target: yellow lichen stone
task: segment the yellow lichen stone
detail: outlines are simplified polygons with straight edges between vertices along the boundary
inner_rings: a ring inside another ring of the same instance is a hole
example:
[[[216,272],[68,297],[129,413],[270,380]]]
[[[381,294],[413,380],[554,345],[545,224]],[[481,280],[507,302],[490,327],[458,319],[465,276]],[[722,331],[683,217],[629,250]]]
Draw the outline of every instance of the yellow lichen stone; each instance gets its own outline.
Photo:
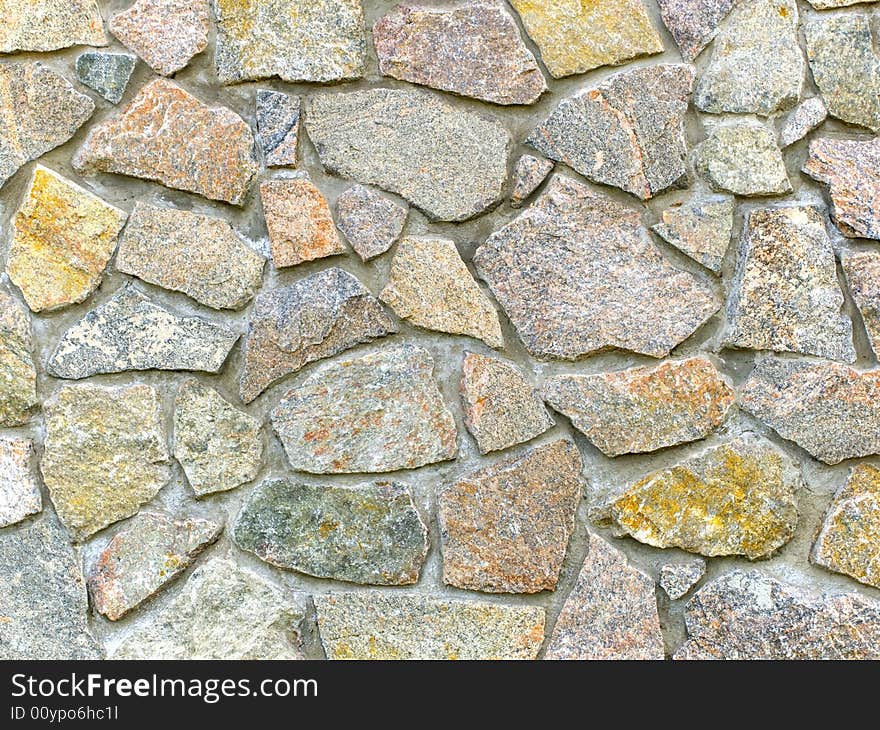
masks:
[[[7,264],[7,272],[11,280],[21,291],[30,309],[35,312],[55,309],[83,301],[98,287],[104,270],[114,251],[118,235],[126,220],[126,214],[47,168],[37,165],[28,190],[13,220],[13,233]]]
[[[599,66],[619,64],[638,56],[659,53],[664,50],[660,36],[652,24],[642,0],[510,0],[521,17],[527,33],[539,47],[544,63],[552,75],[557,78],[585,72]]]

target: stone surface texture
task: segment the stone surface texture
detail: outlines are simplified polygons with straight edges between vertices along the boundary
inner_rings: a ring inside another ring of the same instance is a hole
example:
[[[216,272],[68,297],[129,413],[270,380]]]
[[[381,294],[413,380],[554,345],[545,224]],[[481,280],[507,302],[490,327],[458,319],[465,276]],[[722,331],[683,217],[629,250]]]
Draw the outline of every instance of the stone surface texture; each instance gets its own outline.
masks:
[[[42,498],[32,464],[34,452],[33,441],[26,439],[0,436],[0,529],[17,523],[29,516],[40,512],[42,508]]]
[[[361,185],[354,185],[341,194],[336,202],[337,226],[364,262],[383,254],[395,243],[402,233],[408,213],[408,209],[370,189]]]
[[[735,0],[658,0],[659,10],[664,23],[671,34],[684,60],[692,62],[717,34],[719,25],[727,16],[735,4]]]
[[[256,119],[259,138],[267,166],[297,166],[298,145],[301,116],[301,101],[299,97],[267,89],[260,89],[256,96]]]
[[[852,297],[859,311],[867,333],[870,345],[875,357],[880,357],[880,254],[873,251],[859,252],[848,253],[842,257],[841,262]]]
[[[813,97],[800,103],[786,118],[779,131],[779,147],[784,148],[802,139],[810,132],[824,122],[827,117],[827,108],[820,97]]]
[[[676,600],[686,595],[702,578],[706,573],[707,562],[700,557],[685,561],[677,561],[664,564],[661,568],[658,580],[659,584],[670,599]]]
[[[33,353],[34,345],[29,316],[26,309],[10,294],[4,288],[0,288],[0,427],[11,427],[23,425],[30,419],[33,410],[39,403],[36,386],[37,376]]]
[[[525,153],[518,160],[515,167],[513,183],[510,198],[510,206],[516,208],[521,207],[524,202],[543,182],[554,168],[554,162],[543,159]]]
[[[91,88],[112,104],[117,104],[122,98],[126,90],[137,61],[135,56],[123,53],[87,52],[82,54],[77,58],[76,65],[77,78],[79,82]]]
[[[721,272],[723,261],[730,242],[734,221],[735,200],[727,196],[694,196],[678,206],[664,210],[661,215],[661,222],[653,226],[652,230],[669,243],[699,263],[717,274]]]
[[[2,4],[3,22],[0,31],[0,54],[18,51],[32,51],[43,52],[61,49],[76,45],[103,46],[107,44],[101,12],[95,0],[5,0]]]
[[[792,190],[782,155],[772,132],[762,124],[747,120],[716,126],[699,147],[696,154],[696,166],[716,190],[727,191],[739,196],[768,196],[785,194]]]

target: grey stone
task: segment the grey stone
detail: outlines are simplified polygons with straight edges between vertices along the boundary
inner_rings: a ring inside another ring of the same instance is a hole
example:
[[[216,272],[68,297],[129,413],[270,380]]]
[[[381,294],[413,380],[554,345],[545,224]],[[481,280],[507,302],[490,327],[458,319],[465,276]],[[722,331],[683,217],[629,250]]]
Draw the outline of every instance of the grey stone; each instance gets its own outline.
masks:
[[[749,120],[716,126],[696,151],[696,165],[716,190],[728,191],[741,196],[764,196],[785,194],[792,191],[781,152],[776,144],[774,133],[761,124]]]
[[[613,347],[663,358],[716,312],[722,304],[707,281],[673,267],[660,254],[640,220],[639,213],[592,191],[573,180],[556,174],[536,202],[512,222],[490,236],[476,251],[474,264],[513,323],[528,351],[537,358],[574,359]]]
[[[77,78],[79,82],[94,90],[111,103],[116,104],[121,100],[126,90],[137,60],[133,55],[121,53],[87,52],[82,54],[77,58],[76,65]]]
[[[413,503],[412,494],[407,486],[394,482],[376,482],[352,486],[316,485],[279,480],[267,480],[257,487],[245,502],[235,524],[234,539],[237,545],[273,565],[298,571],[313,576],[373,585],[404,585],[416,583],[428,549],[427,530]]]
[[[31,515],[39,513],[42,509],[42,499],[39,487],[31,464],[34,452],[34,443],[28,439],[0,436],[0,529],[17,523]]]
[[[670,599],[676,600],[687,594],[700,580],[706,572],[706,561],[701,558],[695,558],[685,561],[678,561],[666,563],[661,567],[658,582]]]
[[[734,0],[658,0],[659,9],[664,23],[670,32],[684,60],[692,62],[717,34],[719,25],[727,16],[734,4]]]
[[[101,12],[95,0],[4,0],[2,5],[3,21],[0,31],[0,54],[21,51],[34,51],[41,52],[57,50],[76,45],[103,46],[107,44]]]
[[[147,370],[190,370],[217,373],[240,335],[232,331],[197,317],[182,317],[153,303],[130,285],[126,285],[118,294],[86,315],[63,334],[48,364],[48,371],[57,378],[79,379],[102,373]]]
[[[813,97],[800,103],[786,118],[779,131],[779,148],[784,148],[802,139],[811,131],[823,123],[827,116],[827,108],[820,97]]]
[[[397,332],[397,326],[385,312],[380,303],[354,276],[338,268],[332,268],[309,276],[289,286],[263,292],[257,297],[246,345],[244,367],[239,384],[241,398],[246,403],[252,401],[271,384],[311,362],[337,354],[356,345]]]
[[[648,199],[670,187],[679,187],[686,179],[687,140],[685,134],[685,115],[694,80],[693,67],[683,64],[664,64],[618,73],[594,88],[585,90],[562,101],[548,119],[532,132],[525,142],[550,158],[564,163],[591,180],[620,188],[642,199]]]
[[[461,110],[426,92],[388,89],[372,89],[346,93],[318,94],[307,100],[305,125],[323,165],[328,171],[399,194],[434,220],[457,221],[472,218],[497,204],[502,197],[507,176],[507,161],[511,145],[509,133],[494,117]]]
[[[22,425],[27,422],[33,409],[39,403],[36,390],[36,370],[33,355],[34,345],[31,330],[30,319],[26,309],[10,294],[0,286],[0,427],[10,427]]]
[[[841,257],[841,261],[852,298],[859,311],[867,333],[869,342],[876,358],[880,358],[880,253],[872,251],[845,252]]]
[[[512,208],[520,208],[523,203],[541,184],[554,168],[554,163],[549,160],[538,158],[532,155],[524,154],[518,160],[515,167],[510,202]]]
[[[426,350],[409,344],[386,348],[353,360],[338,361],[317,371],[288,393],[271,413],[272,425],[282,442],[291,465],[295,470],[320,474],[329,473],[385,472],[413,468],[453,458],[457,455],[457,432],[453,416],[447,408],[432,377],[434,361]]]
[[[364,262],[384,253],[397,241],[403,230],[408,213],[408,208],[398,204],[362,185],[354,185],[341,194],[336,202],[337,226]]]
[[[669,243],[699,263],[715,273],[720,273],[723,260],[731,239],[735,201],[730,196],[709,196],[695,195],[681,205],[664,210],[661,217],[662,222],[653,226],[652,230]]]
[[[266,166],[297,166],[297,154],[301,115],[301,101],[299,97],[266,89],[259,89],[256,96],[256,119],[259,139],[261,144]]]

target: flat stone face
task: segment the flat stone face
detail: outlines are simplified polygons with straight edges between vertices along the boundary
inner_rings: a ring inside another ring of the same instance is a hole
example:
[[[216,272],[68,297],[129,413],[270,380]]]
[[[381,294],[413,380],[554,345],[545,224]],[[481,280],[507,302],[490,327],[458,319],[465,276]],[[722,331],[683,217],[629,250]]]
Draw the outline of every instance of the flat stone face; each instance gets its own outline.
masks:
[[[675,654],[675,659],[788,660],[879,659],[880,653],[880,602],[867,599],[855,593],[842,593],[815,595],[795,586],[783,583],[757,570],[734,570],[706,585],[688,603],[685,616],[689,639]]]
[[[862,13],[830,16],[819,16],[804,25],[807,53],[813,78],[831,116],[868,128],[875,132],[880,131],[880,62],[874,50],[869,16]]]
[[[453,416],[447,408],[432,377],[434,361],[425,349],[409,345],[389,347],[356,359],[337,361],[314,373],[286,395],[271,414],[272,425],[281,440],[293,469],[313,473],[377,473],[413,468],[453,458],[457,455],[457,432]]]
[[[706,562],[702,557],[683,562],[678,561],[665,564],[661,568],[658,582],[670,599],[676,600],[687,594],[706,573]]]
[[[239,334],[197,317],[183,317],[156,305],[131,286],[125,286],[117,295],[87,314],[64,333],[48,363],[48,371],[55,377],[74,379],[86,378],[96,374],[146,370],[173,370],[219,372]]]
[[[534,388],[517,366],[499,358],[466,351],[462,364],[462,373],[459,390],[461,397],[465,425],[476,441],[481,454],[504,449],[528,441],[552,427],[554,422]]]
[[[282,268],[346,252],[336,229],[328,203],[319,189],[307,179],[278,179],[265,182],[260,185],[260,196],[268,230],[273,262],[276,268]]]
[[[380,303],[358,279],[338,267],[316,273],[289,286],[262,292],[256,300],[245,350],[244,368],[240,380],[240,396],[245,403],[252,401],[270,385],[286,375],[298,371],[307,363],[334,355],[356,345],[397,332],[397,326],[385,312]]]
[[[160,207],[138,202],[135,206],[120,242],[115,265],[118,270],[169,290],[183,292],[200,303],[218,309],[239,309],[251,300],[261,285],[265,260],[250,247],[232,228],[226,220],[186,211]]]
[[[403,230],[408,213],[408,209],[362,185],[354,185],[341,194],[336,202],[336,209],[338,226],[357,254],[365,261],[380,255],[385,252],[397,241]]]
[[[841,257],[842,266],[846,275],[847,283],[853,299],[860,312],[875,357],[880,357],[880,254],[873,252],[864,252],[860,251],[846,254]]]
[[[657,367],[642,367],[592,375],[562,375],[549,378],[544,384],[543,396],[550,406],[570,419],[575,427],[586,435],[607,456],[647,452],[703,438],[722,424],[735,399],[734,392],[712,363],[705,357],[694,357],[681,361],[671,361]]]
[[[521,207],[523,203],[541,184],[554,168],[554,162],[539,158],[532,155],[524,154],[518,160],[515,167],[510,201],[511,207],[517,208]]]
[[[679,49],[684,60],[692,62],[716,35],[720,24],[729,13],[734,4],[734,0],[658,0],[661,17]]]
[[[817,536],[810,556],[811,562],[833,571],[847,575],[864,584],[880,589],[880,555],[876,547],[880,541],[880,469],[869,464],[861,463],[852,468],[847,482],[837,493],[827,511],[824,522]]]
[[[88,586],[94,610],[111,620],[116,621],[148,599],[188,568],[206,547],[217,540],[223,528],[221,524],[209,520],[190,518],[175,520],[163,513],[142,513],[134,518],[126,527],[115,536],[101,552],[88,574]]]
[[[661,632],[653,580],[640,571],[630,566],[624,553],[596,535],[590,535],[588,553],[573,588],[562,608],[548,643],[545,658],[556,660],[663,660],[665,655],[663,636]]]
[[[823,123],[827,116],[827,108],[820,97],[813,97],[800,103],[786,118],[779,131],[779,148],[784,148],[802,139],[811,131]]]
[[[256,119],[259,138],[267,166],[297,166],[297,154],[301,114],[301,101],[299,97],[261,88],[256,94]]]
[[[250,481],[256,476],[262,464],[263,446],[261,422],[234,407],[215,391],[192,378],[181,385],[176,395],[174,421],[174,456],[180,463],[190,484],[197,496],[230,490]]]
[[[673,246],[715,273],[720,273],[722,264],[731,239],[735,200],[727,196],[703,196],[697,195],[678,206],[664,210],[661,216],[661,223],[652,226],[652,230]]]
[[[741,0],[735,3],[714,44],[710,61],[698,80],[694,95],[694,103],[697,108],[710,113],[756,113],[765,116],[794,105],[800,98],[806,66],[798,41],[798,12],[795,0]]]
[[[14,528],[0,530],[0,583],[8,588],[0,593],[0,645],[0,660],[91,660],[103,658],[101,647],[88,628],[88,604],[85,586],[78,560],[65,533],[53,516],[47,514],[35,520]]]
[[[136,626],[111,655],[110,659],[199,660],[295,660],[303,658],[300,648],[300,627],[304,613],[291,596],[251,571],[241,568],[230,560],[215,558],[199,567],[191,574],[175,599],[152,614],[148,623]]]
[[[788,458],[768,441],[752,436],[743,436],[702,453],[675,466],[652,473],[633,485],[612,504],[611,513],[615,524],[625,533],[646,544],[662,548],[676,547],[707,556],[742,555],[752,559],[768,557],[792,538],[797,524],[797,491],[801,484],[800,475]]]
[[[94,112],[95,104],[89,97],[76,91],[67,79],[39,63],[23,64],[0,64],[0,106],[5,112],[0,125],[0,187],[21,167],[68,141]],[[20,5],[29,5],[28,0],[24,0]]]
[[[10,279],[21,291],[30,309],[35,312],[56,309],[83,301],[98,287],[106,267],[116,247],[117,237],[126,220],[126,213],[45,167],[36,165],[28,189],[12,221],[12,236],[6,266]]]
[[[234,540],[239,547],[252,552],[270,564],[319,577],[375,585],[404,585],[416,583],[428,549],[427,529],[413,503],[412,494],[407,486],[394,482],[378,482],[352,486],[312,485],[281,480],[267,480],[251,493],[235,523]]]
[[[366,45],[364,15],[360,0],[212,0],[217,23],[216,67],[221,83],[233,83],[263,79],[277,76],[288,82],[329,82],[355,79],[363,76],[365,69]]]
[[[652,24],[642,0],[605,0],[600,3],[586,3],[579,0],[511,0],[511,4],[519,14],[527,33],[539,48],[544,63],[555,78],[582,73],[603,65],[617,65],[639,56],[663,52],[661,38]]]
[[[40,467],[57,513],[74,539],[81,540],[117,521],[133,515],[167,483],[171,476],[159,395],[153,387],[141,385],[112,388],[88,385],[75,385],[62,388],[43,404],[46,423],[45,447]]]
[[[448,8],[432,8],[408,5],[398,6],[375,23],[372,33],[382,75],[498,104],[533,104],[548,88],[536,60],[523,41],[513,18],[498,0],[478,0]]]
[[[533,131],[525,142],[550,158],[564,163],[591,180],[620,188],[642,199],[648,199],[670,187],[679,186],[686,177],[687,144],[684,122],[694,78],[693,67],[682,64],[664,64],[618,73],[598,86],[563,100],[547,120]]]
[[[780,195],[790,192],[792,188],[788,178],[784,162],[773,133],[763,125],[755,122],[745,121],[719,126],[712,130],[696,152],[696,166],[716,190],[728,191],[741,196],[761,196]]]
[[[669,264],[654,245],[637,212],[594,192],[570,178],[555,175],[539,199],[515,220],[492,235],[478,249],[473,260],[479,275],[487,282],[530,353],[537,358],[574,359],[614,347],[663,358],[718,310],[720,302],[708,283]]]
[[[737,266],[727,307],[728,326],[723,346],[754,349],[795,352],[850,362],[856,359],[852,336],[852,321],[842,310],[845,301],[838,283],[834,251],[826,230],[824,218],[817,208],[808,205],[757,209],[749,211],[739,244]]]
[[[575,445],[566,439],[533,448],[521,455],[471,473],[441,491],[438,500],[444,583],[459,588],[496,593],[532,593],[555,589],[574,525],[576,511],[583,494],[582,461]]]
[[[758,365],[740,391],[739,405],[767,424],[784,438],[793,441],[819,460],[833,465],[847,459],[880,453],[880,370],[859,371],[837,363],[784,360],[769,357]]]
[[[852,238],[863,238],[880,239],[880,172],[880,139],[876,138],[867,141],[821,138],[810,142],[808,156],[802,171],[817,181],[828,184],[832,206],[832,219],[843,235]]]
[[[36,372],[33,355],[34,345],[32,336],[29,316],[26,309],[11,295],[0,286],[0,427],[10,427],[22,425],[28,421],[32,410],[38,403],[36,388]]]
[[[379,296],[400,317],[415,325],[431,330],[468,336],[483,340],[492,347],[503,347],[504,343],[497,311],[492,303],[472,277],[451,239],[406,237],[399,242],[392,262],[388,281]]]
[[[209,107],[177,85],[165,79],[155,79],[147,84],[121,112],[92,127],[86,139],[74,157],[73,164],[79,174],[115,173],[159,182],[169,187],[199,194],[210,199],[241,205],[257,169],[254,151],[254,137],[249,127],[237,114],[223,107]]]
[[[87,52],[78,56],[76,63],[76,71],[78,81],[99,93],[102,97],[114,104],[120,101],[126,90],[137,60],[133,55],[121,53]]]
[[[184,68],[194,56],[203,51],[207,46],[210,27],[208,0],[136,0],[127,10],[117,13],[110,18],[108,26],[111,33],[133,52],[142,58],[154,71],[165,76],[169,76]]]
[[[4,0],[2,7],[3,21],[0,31],[0,53],[9,53],[19,51],[52,51],[76,45],[103,46],[107,44],[101,13],[95,0]]]
[[[0,436],[0,528],[4,528],[19,522],[29,516],[40,512],[42,508],[42,497],[31,464],[33,453],[33,442],[28,439]]]
[[[507,161],[511,145],[510,135],[494,117],[461,110],[426,92],[385,89],[372,89],[347,93],[318,94],[308,100],[306,108],[306,129],[327,171],[399,194],[433,220],[456,221],[469,219],[494,206],[502,197],[507,177]]]
[[[377,660],[444,660],[535,659],[544,637],[544,609],[536,606],[510,606],[474,601],[451,601],[416,595],[376,592],[332,593],[314,596],[321,640],[328,659]]]

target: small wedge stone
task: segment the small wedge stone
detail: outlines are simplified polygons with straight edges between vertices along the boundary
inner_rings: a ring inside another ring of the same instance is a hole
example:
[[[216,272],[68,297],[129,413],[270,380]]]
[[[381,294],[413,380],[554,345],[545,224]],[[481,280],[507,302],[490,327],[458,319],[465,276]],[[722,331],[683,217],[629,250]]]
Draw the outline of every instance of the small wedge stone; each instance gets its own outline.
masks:
[[[343,234],[363,261],[369,260],[387,251],[401,235],[408,213],[408,209],[361,185],[354,185],[345,191],[336,201],[336,209],[339,229]]]
[[[32,411],[39,403],[36,390],[36,369],[33,355],[34,347],[29,316],[26,309],[11,295],[0,286],[0,427],[11,427],[25,424],[29,419]]]
[[[301,114],[301,101],[299,97],[270,90],[262,89],[257,91],[256,100],[256,119],[259,138],[267,166],[297,166],[297,154]]]
[[[96,91],[105,99],[113,104],[117,104],[123,97],[138,59],[133,55],[121,53],[85,52],[78,57],[76,63],[76,71],[79,82]]]
[[[860,252],[845,253],[841,258],[843,268],[852,297],[860,313],[867,332],[870,344],[876,358],[880,358],[880,254],[873,252]]]
[[[716,190],[728,191],[741,196],[760,196],[781,195],[792,190],[782,155],[776,144],[774,134],[763,125],[755,122],[744,121],[715,127],[697,151],[696,165]]]
[[[784,148],[802,139],[811,131],[823,123],[827,116],[826,106],[820,97],[814,97],[804,101],[789,114],[779,131],[779,148]]]
[[[0,53],[10,53],[18,51],[30,51],[43,52],[57,50],[77,45],[107,46],[101,12],[95,0],[5,0],[2,4],[3,21],[0,28]]]
[[[734,199],[727,196],[694,196],[679,206],[664,210],[661,216],[662,223],[653,226],[652,230],[669,243],[699,263],[715,273],[720,273],[724,257],[729,246],[733,227]]]
[[[658,0],[662,20],[670,32],[685,61],[692,62],[717,34],[719,25],[727,16],[734,5],[734,0]]]
[[[520,208],[524,202],[541,184],[554,168],[554,162],[526,154],[521,156],[517,162],[515,167],[512,190],[510,197],[511,208]]]
[[[42,499],[39,487],[31,465],[34,449],[33,442],[27,439],[0,436],[0,528],[4,528],[19,522],[31,515],[39,513],[42,509]]]
[[[705,575],[707,562],[701,558],[691,560],[666,563],[661,568],[658,582],[670,599],[676,600],[687,594],[701,579]]]

